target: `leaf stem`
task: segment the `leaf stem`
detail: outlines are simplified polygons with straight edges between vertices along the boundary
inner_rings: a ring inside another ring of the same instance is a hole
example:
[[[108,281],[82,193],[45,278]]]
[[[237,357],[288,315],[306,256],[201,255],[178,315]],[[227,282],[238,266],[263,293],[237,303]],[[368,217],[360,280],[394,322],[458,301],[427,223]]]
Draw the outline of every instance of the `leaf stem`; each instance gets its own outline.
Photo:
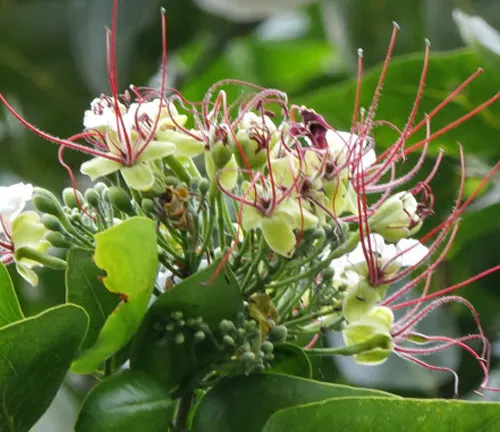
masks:
[[[177,404],[174,416],[173,427],[173,432],[188,432],[188,422],[190,410],[193,402],[195,394],[194,391],[189,391],[189,392],[180,397]]]
[[[388,345],[387,344],[390,339],[388,335],[379,334],[374,336],[366,341],[356,344],[348,346],[333,348],[321,348],[311,349],[304,351],[310,356],[323,356],[334,355],[351,356],[357,354],[377,348],[381,348]]]

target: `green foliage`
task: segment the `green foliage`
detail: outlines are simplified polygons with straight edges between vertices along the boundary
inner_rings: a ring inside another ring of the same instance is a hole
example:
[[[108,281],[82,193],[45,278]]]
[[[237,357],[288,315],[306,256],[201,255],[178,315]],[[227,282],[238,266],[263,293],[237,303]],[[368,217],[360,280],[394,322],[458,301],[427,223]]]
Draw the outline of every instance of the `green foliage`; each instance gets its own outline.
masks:
[[[156,234],[155,223],[150,219],[139,217],[134,217],[96,235],[96,249],[94,258],[96,265],[106,271],[106,275],[102,280],[105,286],[110,292],[121,296],[121,301],[105,322],[94,345],[87,349],[72,365],[72,371],[78,373],[91,373],[110,356],[124,346],[130,339],[136,331],[147,308],[154,286],[158,265],[156,246]],[[95,309],[91,314],[95,318]]]
[[[101,280],[104,274],[95,264],[93,260],[94,251],[77,248],[70,250],[67,256],[68,266],[66,272],[66,301],[82,306],[88,314],[90,319],[89,326],[82,348],[85,349],[93,345],[96,341],[101,330],[105,323],[107,318],[116,307],[120,300],[118,296],[107,290]]]
[[[306,378],[312,378],[312,371],[311,362],[305,351],[295,345],[287,343],[282,343],[284,344],[277,345],[274,350],[275,359],[272,365],[272,371],[275,373],[281,373],[287,375],[291,375]]]
[[[500,418],[498,414],[498,404],[488,403],[476,403],[461,401],[435,400],[395,399],[364,397],[346,397],[313,403],[282,410],[272,415],[262,432],[316,432],[328,430],[346,430],[354,432],[362,432],[366,431],[379,432],[402,430],[410,432],[414,431],[431,430],[437,432],[444,432],[453,431],[460,432],[497,430],[500,425]]]
[[[194,332],[187,327],[180,328],[178,334],[184,335],[182,344],[174,335],[165,334],[162,329],[169,323],[173,314],[182,313],[182,321],[203,317],[203,322],[213,333],[217,334],[220,322],[224,320],[235,320],[238,313],[243,311],[243,300],[237,282],[229,270],[223,268],[215,279],[211,280],[218,265],[218,261],[205,269],[189,277],[160,296],[148,311],[136,336],[130,358],[132,368],[148,372],[162,383],[168,391],[180,385],[190,385],[185,381],[193,377],[201,378],[205,367],[219,358],[222,354],[208,336],[202,341],[195,341]]]
[[[154,432],[167,431],[172,417],[175,404],[162,386],[146,373],[130,370],[125,370],[107,378],[97,385],[87,396],[82,405],[75,428],[75,432],[120,432],[125,430],[131,432]]]
[[[6,325],[0,329],[0,430],[12,432],[27,432],[45,411],[55,396],[84,337],[88,324],[88,316],[81,307],[68,304],[49,309],[41,314]]]
[[[192,432],[204,432],[207,425],[211,425],[212,430],[219,432],[231,432],[237,430],[243,432],[260,432],[271,415],[282,409],[312,402],[316,402],[335,397],[358,396],[380,396],[389,398],[393,395],[379,391],[325,383],[299,378],[276,374],[266,373],[257,375],[236,377],[222,382],[207,393],[197,407],[192,423]],[[310,422],[309,427],[314,423]]]
[[[23,319],[24,317],[20,307],[19,302],[15,293],[13,284],[7,271],[4,265],[0,262],[0,328],[10,323]]]

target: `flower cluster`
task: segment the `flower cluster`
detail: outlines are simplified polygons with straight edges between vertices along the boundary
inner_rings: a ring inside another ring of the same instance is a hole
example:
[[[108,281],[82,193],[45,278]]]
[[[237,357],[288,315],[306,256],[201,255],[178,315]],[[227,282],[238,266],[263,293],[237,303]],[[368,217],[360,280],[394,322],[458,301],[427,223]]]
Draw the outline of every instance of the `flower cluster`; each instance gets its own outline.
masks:
[[[456,344],[475,356],[483,368],[487,387],[489,346],[478,321],[478,333],[458,339],[418,334],[416,326],[432,310],[447,302],[462,302],[477,316],[475,309],[464,298],[446,294],[495,270],[498,266],[464,283],[428,294],[434,271],[446,257],[458,228],[459,218],[483,185],[463,201],[463,181],[455,205],[447,218],[416,239],[427,218],[433,214],[434,199],[431,184],[443,157],[441,152],[423,181],[413,181],[424,165],[431,141],[496,101],[498,95],[441,130],[431,133],[431,118],[474,78],[459,86],[441,105],[419,122],[415,122],[425,80],[429,51],[427,47],[419,90],[405,127],[375,121],[375,111],[397,32],[395,28],[386,62],[370,108],[359,108],[359,84],[350,131],[338,130],[312,109],[289,104],[286,93],[239,82],[220,82],[210,88],[201,103],[189,102],[177,90],[131,88],[118,95],[114,57],[109,57],[111,95],[95,99],[83,117],[84,132],[64,140],[50,135],[29,124],[0,96],[9,110],[31,130],[60,146],[60,162],[65,147],[89,154],[92,158],[81,165],[81,173],[102,181],[82,194],[76,190],[63,192],[64,206],[46,191],[37,190],[35,206],[45,214],[42,225],[36,212],[19,213],[31,194],[31,187],[20,185],[0,190],[1,251],[3,263],[15,262],[20,273],[31,282],[37,281],[32,266],[43,261],[49,238],[53,246],[68,249],[75,245],[94,246],[94,235],[136,214],[149,217],[158,223],[158,248],[161,265],[157,282],[157,294],[163,292],[214,261],[221,261],[217,273],[228,267],[237,279],[247,311],[241,325],[251,328],[252,344],[264,344],[275,328],[286,328],[289,339],[323,329],[342,331],[346,346],[334,352],[326,349],[323,354],[349,352],[360,364],[382,363],[392,352],[430,369],[446,370],[421,360],[421,356]],[[397,132],[399,138],[382,152],[377,152],[374,128],[383,124]],[[224,84],[239,84],[248,91],[245,98],[230,103]],[[223,340],[230,349],[239,338],[246,354],[250,343],[235,330]],[[420,285],[425,286],[418,299],[397,303],[407,292]],[[416,153],[415,164],[399,175],[401,161]],[[406,142],[425,127],[426,137],[409,147]],[[483,353],[478,354],[466,343],[476,339],[484,343]],[[259,367],[272,357],[268,346],[259,360]],[[402,318],[395,320],[393,310],[406,309]],[[178,344],[185,339],[175,326]],[[250,323],[258,323],[259,338]],[[26,249],[39,251],[24,256]],[[236,346],[231,356],[239,356]]]

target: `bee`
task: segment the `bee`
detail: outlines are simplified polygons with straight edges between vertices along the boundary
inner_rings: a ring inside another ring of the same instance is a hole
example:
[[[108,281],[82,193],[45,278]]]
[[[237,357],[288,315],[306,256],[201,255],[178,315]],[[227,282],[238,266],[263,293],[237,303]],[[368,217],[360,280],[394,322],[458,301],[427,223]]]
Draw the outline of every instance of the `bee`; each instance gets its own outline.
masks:
[[[157,196],[155,200],[159,214],[176,229],[183,230],[188,230],[190,227],[190,217],[188,208],[189,192],[185,186],[180,185],[176,187],[171,186],[167,186],[164,192]]]

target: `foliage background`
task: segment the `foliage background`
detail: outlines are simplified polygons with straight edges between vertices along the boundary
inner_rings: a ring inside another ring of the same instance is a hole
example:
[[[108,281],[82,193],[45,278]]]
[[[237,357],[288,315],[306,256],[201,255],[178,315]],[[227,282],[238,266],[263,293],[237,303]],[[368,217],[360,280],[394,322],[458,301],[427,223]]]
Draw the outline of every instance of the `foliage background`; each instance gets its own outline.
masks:
[[[494,0],[277,0],[260,1],[242,0],[143,0],[120,0],[118,16],[118,64],[120,85],[156,85],[161,49],[160,7],[165,7],[168,21],[169,85],[177,87],[188,99],[199,100],[214,81],[231,77],[286,91],[294,103],[307,104],[321,112],[339,129],[348,127],[352,109],[357,47],[363,47],[366,78],[364,104],[368,105],[378,72],[369,72],[384,58],[394,20],[401,26],[395,53],[402,57],[394,62],[383,90],[378,117],[391,121],[402,127],[411,108],[421,69],[425,36],[432,41],[433,54],[420,115],[430,110],[480,65],[486,72],[432,123],[435,131],[500,90],[499,60],[495,54],[478,48],[464,46],[452,17],[453,7],[485,17],[492,26],[500,29],[500,3]],[[112,0],[0,0],[0,88],[29,121],[57,136],[70,136],[80,130],[83,113],[94,96],[108,91],[105,55],[105,25],[110,25]],[[438,178],[432,183],[438,202],[434,221],[441,220],[452,207],[459,176],[456,141],[463,143],[468,157],[468,187],[472,188],[481,176],[500,157],[500,103],[496,103],[488,112],[433,143],[431,152],[435,155],[440,146],[448,151]],[[465,216],[450,258],[440,270],[435,285],[448,286],[498,263],[500,256],[500,185],[495,177],[487,191]],[[57,162],[57,148],[25,130],[0,107],[0,179],[2,184],[26,181],[57,191],[69,184],[66,172]],[[426,397],[450,397],[452,393],[452,376],[429,372],[394,358],[378,368],[355,366],[351,359],[322,359],[315,363],[315,375],[323,380],[377,387],[407,396]],[[93,382],[70,375],[50,410],[33,430],[37,431],[70,431],[81,399]],[[500,355],[500,275],[493,275],[461,291],[480,312],[486,334],[495,341],[496,355]],[[38,288],[27,287],[13,274],[27,316],[64,301],[63,274],[46,271]],[[431,335],[436,328],[449,334],[466,334],[472,330],[473,321],[468,310],[450,307],[426,319],[424,332]],[[454,349],[441,355],[440,361],[459,370],[462,398],[472,398],[472,390],[478,386],[481,372],[471,359]],[[376,137],[380,149],[390,145],[391,134],[376,130]],[[83,158],[67,153],[67,160],[76,170]],[[324,339],[325,344],[340,343],[333,336]],[[88,187],[86,179],[78,178],[79,188]],[[499,378],[491,384],[500,385],[500,368],[492,374]],[[495,396],[487,392],[485,399],[492,400]]]

